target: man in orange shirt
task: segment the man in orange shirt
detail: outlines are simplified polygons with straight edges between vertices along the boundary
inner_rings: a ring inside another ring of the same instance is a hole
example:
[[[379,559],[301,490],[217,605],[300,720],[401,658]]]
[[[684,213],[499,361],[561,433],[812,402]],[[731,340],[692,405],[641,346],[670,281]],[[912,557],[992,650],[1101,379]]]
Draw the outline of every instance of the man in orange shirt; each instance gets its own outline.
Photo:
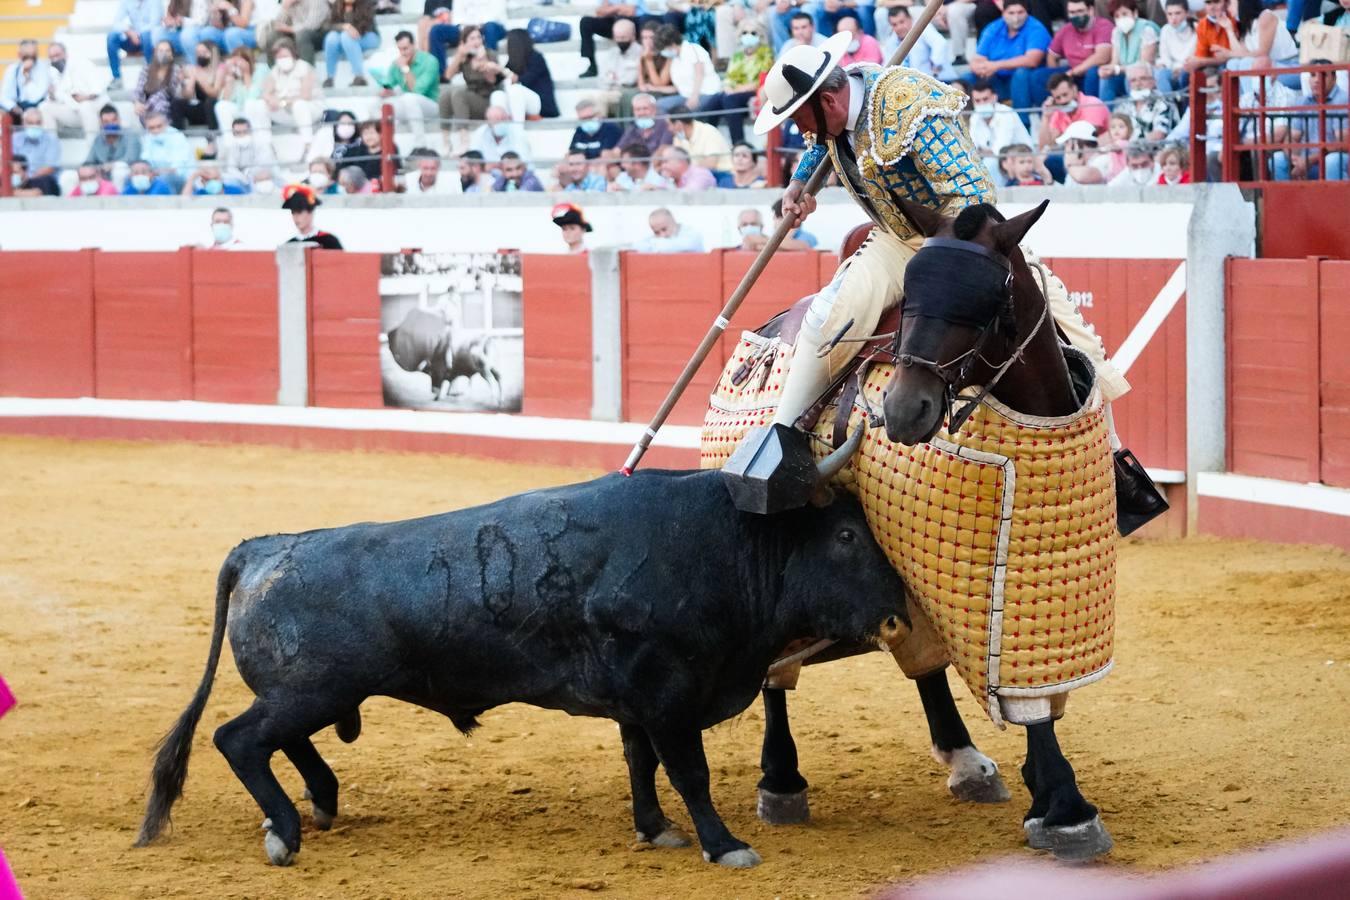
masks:
[[[1221,66],[1224,62],[1213,55],[1214,47],[1230,48],[1228,33],[1224,24],[1228,18],[1227,11],[1227,0],[1205,0],[1205,15],[1198,20],[1196,27],[1197,40],[1194,55],[1185,62],[1185,68],[1189,71],[1211,66]]]

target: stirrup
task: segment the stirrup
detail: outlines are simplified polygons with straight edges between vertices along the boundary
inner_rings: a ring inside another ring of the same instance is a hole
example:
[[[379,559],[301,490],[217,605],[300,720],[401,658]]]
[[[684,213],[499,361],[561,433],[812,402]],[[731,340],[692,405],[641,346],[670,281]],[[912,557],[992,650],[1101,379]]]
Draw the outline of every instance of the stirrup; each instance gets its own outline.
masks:
[[[803,507],[809,502],[819,478],[808,434],[779,423],[757,428],[747,433],[722,469],[723,479],[735,506],[742,511],[760,514],[769,514]]]
[[[1113,453],[1115,477],[1118,528],[1122,536],[1127,536],[1169,509],[1168,503],[1137,459],[1129,449],[1122,449]]]

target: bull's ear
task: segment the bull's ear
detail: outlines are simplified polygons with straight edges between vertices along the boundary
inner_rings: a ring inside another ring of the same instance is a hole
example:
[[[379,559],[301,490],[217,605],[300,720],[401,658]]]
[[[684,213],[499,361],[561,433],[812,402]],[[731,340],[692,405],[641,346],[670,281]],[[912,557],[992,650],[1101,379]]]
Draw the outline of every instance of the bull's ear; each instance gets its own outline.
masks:
[[[827,507],[833,503],[835,498],[835,493],[832,487],[823,482],[816,485],[810,496],[809,501],[812,506],[819,508],[823,508]]]
[[[916,202],[900,197],[896,197],[899,207],[905,216],[921,234],[927,237],[936,236],[941,230],[948,220],[942,214],[921,203]]]
[[[998,224],[993,227],[993,236],[997,249],[1005,255],[1009,255],[1015,247],[1019,245],[1026,234],[1044,213],[1050,201],[1046,199],[1037,206],[1004,222]]]

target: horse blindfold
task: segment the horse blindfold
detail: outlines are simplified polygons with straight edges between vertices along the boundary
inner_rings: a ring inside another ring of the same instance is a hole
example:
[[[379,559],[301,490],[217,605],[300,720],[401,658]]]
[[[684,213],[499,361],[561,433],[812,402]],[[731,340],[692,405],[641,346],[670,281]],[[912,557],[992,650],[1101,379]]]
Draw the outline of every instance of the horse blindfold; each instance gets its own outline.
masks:
[[[1002,258],[979,245],[971,244],[971,249],[953,245],[969,243],[930,238],[908,264],[904,274],[904,294],[901,311],[904,317],[922,316],[976,329],[986,328],[999,314],[1009,297],[1010,268]]]

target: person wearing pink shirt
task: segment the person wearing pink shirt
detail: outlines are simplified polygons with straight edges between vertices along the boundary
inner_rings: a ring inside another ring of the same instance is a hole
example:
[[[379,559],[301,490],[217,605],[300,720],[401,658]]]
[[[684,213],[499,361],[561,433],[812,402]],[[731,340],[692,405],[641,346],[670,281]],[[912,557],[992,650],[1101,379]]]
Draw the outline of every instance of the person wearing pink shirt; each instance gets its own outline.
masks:
[[[99,167],[94,165],[80,165],[77,171],[79,180],[68,196],[73,197],[106,196],[117,196],[119,192],[116,187],[111,181],[104,177]]]
[[[1090,123],[1098,135],[1106,130],[1110,116],[1109,108],[1098,98],[1081,92],[1072,78],[1066,73],[1061,72],[1051,76],[1047,85],[1051,94],[1043,104],[1039,143],[1042,148],[1051,148],[1072,123],[1082,121]]]
[[[1067,71],[1088,95],[1099,96],[1099,67],[1110,62],[1113,27],[1112,20],[1095,15],[1092,3],[1085,0],[1070,0],[1066,5],[1068,20],[1055,34],[1050,45],[1047,61],[1047,73]]]
[[[662,175],[667,178],[673,188],[678,190],[697,191],[709,190],[716,187],[716,179],[711,170],[701,166],[693,165],[688,152],[681,148],[670,146],[661,149],[658,167]]]
[[[840,59],[840,65],[845,67],[860,62],[873,63],[879,65],[883,63],[882,53],[878,41],[862,31],[856,18],[850,14],[840,18],[836,24],[836,33],[843,31],[851,32],[853,37],[845,52]]]

